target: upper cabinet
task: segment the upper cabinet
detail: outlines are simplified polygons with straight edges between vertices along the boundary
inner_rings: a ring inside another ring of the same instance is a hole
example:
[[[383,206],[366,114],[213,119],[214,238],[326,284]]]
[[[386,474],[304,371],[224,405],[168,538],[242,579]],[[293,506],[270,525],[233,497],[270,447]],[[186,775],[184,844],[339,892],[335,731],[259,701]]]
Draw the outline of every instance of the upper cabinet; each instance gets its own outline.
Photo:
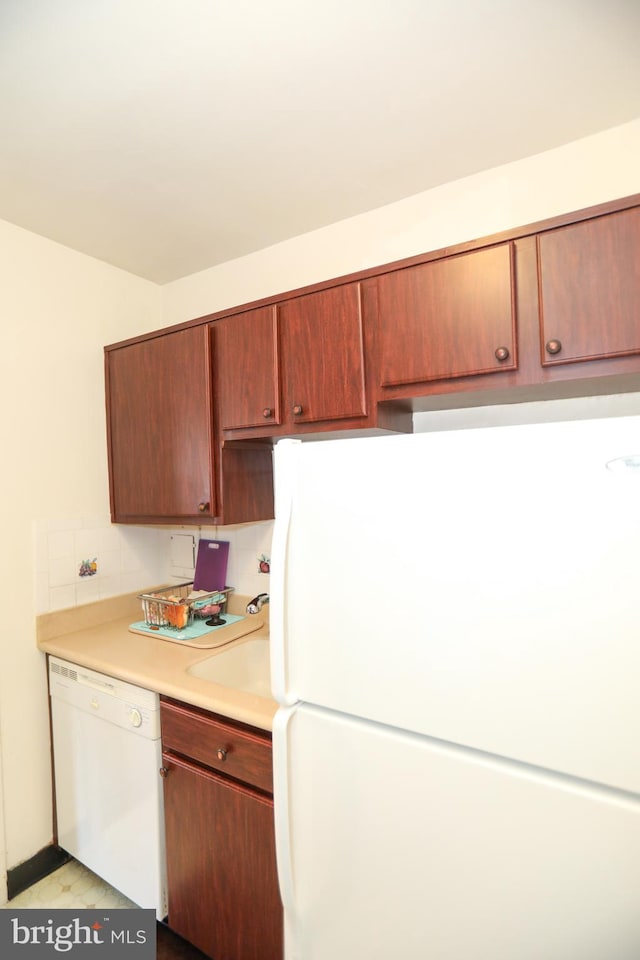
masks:
[[[361,284],[353,282],[286,299],[276,304],[221,318],[211,324],[214,364],[215,397],[220,435],[227,440],[276,437],[285,435],[379,427],[409,430],[412,423],[406,411],[379,412],[371,396],[374,331],[365,325]]]
[[[222,433],[280,424],[280,388],[277,307],[272,305],[221,319],[212,325],[216,387],[216,402],[219,425]]]
[[[283,436],[390,430],[411,432],[413,411],[636,390],[640,373],[640,195],[328,282],[273,298],[105,348],[110,482],[114,522],[241,523],[273,517],[271,442]]]
[[[378,279],[378,315],[380,346],[379,383],[382,388],[413,386],[419,389],[440,380],[511,370],[517,368],[517,353],[513,253],[511,243],[504,243],[497,246],[432,261],[383,274]]]
[[[195,327],[106,350],[107,413],[112,517],[114,521],[126,522],[143,518],[172,518],[177,521],[195,517],[209,521],[216,514],[210,388],[210,359],[208,335],[205,327]]]
[[[366,390],[363,323],[359,282],[334,287],[282,302],[278,308],[282,357],[282,375],[283,401],[286,419],[295,425],[341,420],[366,418],[368,413]]]
[[[640,372],[640,325],[637,305],[640,301],[640,208],[637,197],[626,201],[568,215],[462,248],[450,250],[380,272],[377,278],[377,315],[379,347],[378,397],[382,400],[407,400],[417,409],[582,395],[638,388],[634,379]]]
[[[543,365],[554,365],[586,360],[620,357],[640,353],[640,208],[635,207],[543,233],[537,237],[541,339],[541,356]]]
[[[264,448],[225,449],[215,443],[211,377],[211,355],[209,331],[205,324],[105,348],[105,367],[110,493],[113,522],[236,523],[273,517],[273,499],[271,450]]]

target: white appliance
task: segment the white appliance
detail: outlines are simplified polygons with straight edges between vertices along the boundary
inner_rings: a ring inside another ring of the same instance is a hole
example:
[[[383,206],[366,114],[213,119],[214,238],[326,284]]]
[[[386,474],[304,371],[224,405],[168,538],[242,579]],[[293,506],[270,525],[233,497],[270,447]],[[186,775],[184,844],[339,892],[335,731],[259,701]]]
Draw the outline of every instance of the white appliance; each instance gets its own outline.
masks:
[[[604,960],[638,960],[640,946],[640,417],[311,443],[283,440],[276,446],[276,516],[271,569],[271,676],[279,707],[274,724],[275,802],[278,867],[285,912],[286,960]]]
[[[163,795],[159,771],[162,765],[159,700],[155,693],[50,655],[49,663],[58,841],[61,847],[139,906],[155,909],[159,920],[167,915]]]

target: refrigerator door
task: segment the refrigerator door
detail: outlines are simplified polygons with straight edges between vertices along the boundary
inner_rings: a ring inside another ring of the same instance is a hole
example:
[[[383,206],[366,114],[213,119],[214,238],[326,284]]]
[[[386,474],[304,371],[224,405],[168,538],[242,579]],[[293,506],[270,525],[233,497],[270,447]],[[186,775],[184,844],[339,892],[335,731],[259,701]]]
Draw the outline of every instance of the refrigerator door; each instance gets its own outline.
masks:
[[[640,573],[640,470],[607,470],[607,461],[640,453],[640,417],[482,429],[309,444],[286,440],[276,446],[276,514],[271,585],[272,671],[278,700],[283,704],[304,701],[629,790],[640,791],[637,678],[640,674],[640,623],[637,596]]]
[[[409,960],[604,960],[637,960],[640,943],[640,803],[612,790],[578,785],[566,778],[399,731],[304,706],[279,709],[274,730],[276,769],[285,782],[276,785],[276,816],[278,839],[287,832],[291,843],[278,849],[286,923],[286,960],[388,960],[394,956]]]

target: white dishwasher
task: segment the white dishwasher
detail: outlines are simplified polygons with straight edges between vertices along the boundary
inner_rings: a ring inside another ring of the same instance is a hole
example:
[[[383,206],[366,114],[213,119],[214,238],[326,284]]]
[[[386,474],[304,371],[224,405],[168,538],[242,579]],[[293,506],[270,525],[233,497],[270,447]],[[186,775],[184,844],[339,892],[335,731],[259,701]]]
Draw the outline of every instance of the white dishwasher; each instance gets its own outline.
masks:
[[[165,849],[162,782],[159,773],[162,762],[159,697],[153,692],[61,659],[49,656],[49,675],[52,721],[58,842],[61,847],[139,906],[155,909],[159,920],[167,914]]]

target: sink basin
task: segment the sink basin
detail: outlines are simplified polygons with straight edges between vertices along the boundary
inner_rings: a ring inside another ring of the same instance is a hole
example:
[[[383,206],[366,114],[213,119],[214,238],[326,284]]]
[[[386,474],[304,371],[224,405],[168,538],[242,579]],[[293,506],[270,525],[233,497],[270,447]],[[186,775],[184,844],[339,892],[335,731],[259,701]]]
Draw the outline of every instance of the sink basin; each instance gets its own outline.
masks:
[[[192,676],[263,697],[271,697],[269,640],[265,638],[256,638],[242,643],[228,650],[220,652],[189,667],[188,672]]]

